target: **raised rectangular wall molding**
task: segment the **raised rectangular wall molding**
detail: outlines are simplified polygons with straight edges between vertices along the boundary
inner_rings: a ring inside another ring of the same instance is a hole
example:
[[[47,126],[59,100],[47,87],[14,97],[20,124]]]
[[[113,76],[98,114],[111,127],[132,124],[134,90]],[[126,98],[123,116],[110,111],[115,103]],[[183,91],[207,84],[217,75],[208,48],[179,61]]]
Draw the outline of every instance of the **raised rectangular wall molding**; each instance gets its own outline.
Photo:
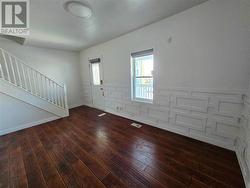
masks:
[[[149,124],[153,126],[173,132],[225,148],[232,150],[234,150],[234,143],[240,129],[238,119],[242,116],[238,111],[243,109],[243,101],[242,96],[246,91],[236,91],[190,88],[159,88],[155,90],[154,103],[149,104],[131,101],[130,90],[130,86],[121,86],[109,84],[104,86],[105,96],[105,111],[141,122]],[[91,93],[89,85],[84,85],[83,88],[84,89],[86,105],[90,106]]]

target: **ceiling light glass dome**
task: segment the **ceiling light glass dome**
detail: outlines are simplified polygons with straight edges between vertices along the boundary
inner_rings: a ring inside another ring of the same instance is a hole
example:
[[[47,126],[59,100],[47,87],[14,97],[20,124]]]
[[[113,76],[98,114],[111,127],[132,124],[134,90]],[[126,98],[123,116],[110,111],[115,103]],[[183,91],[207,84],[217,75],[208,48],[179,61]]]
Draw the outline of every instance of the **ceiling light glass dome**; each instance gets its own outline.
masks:
[[[87,6],[80,2],[74,1],[68,1],[70,2],[66,2],[64,6],[65,10],[71,14],[78,17],[84,18],[86,19],[91,17],[92,15],[92,10]]]

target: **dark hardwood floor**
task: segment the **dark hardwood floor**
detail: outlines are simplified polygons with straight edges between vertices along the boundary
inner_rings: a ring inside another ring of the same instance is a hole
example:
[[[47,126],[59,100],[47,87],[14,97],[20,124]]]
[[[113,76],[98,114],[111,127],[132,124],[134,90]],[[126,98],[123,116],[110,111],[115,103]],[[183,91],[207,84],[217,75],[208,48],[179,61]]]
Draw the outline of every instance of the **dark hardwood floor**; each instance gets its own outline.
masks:
[[[13,133],[0,137],[0,187],[36,187],[34,188],[47,187],[53,188],[62,187],[92,187],[96,188],[101,187],[169,187],[173,188],[180,187],[232,187],[239,188],[244,187],[243,178],[235,154],[230,151],[146,125],[139,129],[129,126],[133,121],[109,114],[98,118],[101,111],[83,106],[70,111],[69,117]]]

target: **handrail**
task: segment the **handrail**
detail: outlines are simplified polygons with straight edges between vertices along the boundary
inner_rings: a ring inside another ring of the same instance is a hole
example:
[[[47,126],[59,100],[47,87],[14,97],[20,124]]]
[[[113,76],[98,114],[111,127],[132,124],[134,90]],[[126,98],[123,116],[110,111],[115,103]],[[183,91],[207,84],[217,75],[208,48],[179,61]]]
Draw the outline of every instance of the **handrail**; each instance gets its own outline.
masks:
[[[13,57],[19,61],[20,61],[20,63],[26,66],[27,67],[28,67],[34,71],[42,75],[55,83],[62,87],[64,87],[63,84],[60,84],[55,81],[52,79],[48,77],[42,73],[38,71],[29,65],[27,64],[22,60],[11,53],[2,48],[0,48],[0,51],[2,51],[8,54]]]
[[[50,103],[55,105],[60,108],[64,109],[68,109],[67,100],[66,90],[66,86],[59,84],[50,78],[26,64],[24,61],[18,58],[12,54],[1,48],[0,49],[0,79],[2,79],[17,87],[18,87],[33,95],[38,97],[41,99],[45,100]]]

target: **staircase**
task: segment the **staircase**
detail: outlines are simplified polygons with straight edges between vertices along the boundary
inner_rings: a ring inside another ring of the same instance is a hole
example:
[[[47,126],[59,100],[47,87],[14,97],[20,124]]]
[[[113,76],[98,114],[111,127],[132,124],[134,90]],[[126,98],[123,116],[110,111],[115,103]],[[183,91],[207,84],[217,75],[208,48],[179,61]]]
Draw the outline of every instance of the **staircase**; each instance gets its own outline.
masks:
[[[21,60],[5,50],[0,47],[0,92],[4,94],[8,95],[22,101],[53,114],[60,117],[65,117],[69,115],[67,100],[66,87],[56,82],[44,75],[38,71],[27,65]]]

